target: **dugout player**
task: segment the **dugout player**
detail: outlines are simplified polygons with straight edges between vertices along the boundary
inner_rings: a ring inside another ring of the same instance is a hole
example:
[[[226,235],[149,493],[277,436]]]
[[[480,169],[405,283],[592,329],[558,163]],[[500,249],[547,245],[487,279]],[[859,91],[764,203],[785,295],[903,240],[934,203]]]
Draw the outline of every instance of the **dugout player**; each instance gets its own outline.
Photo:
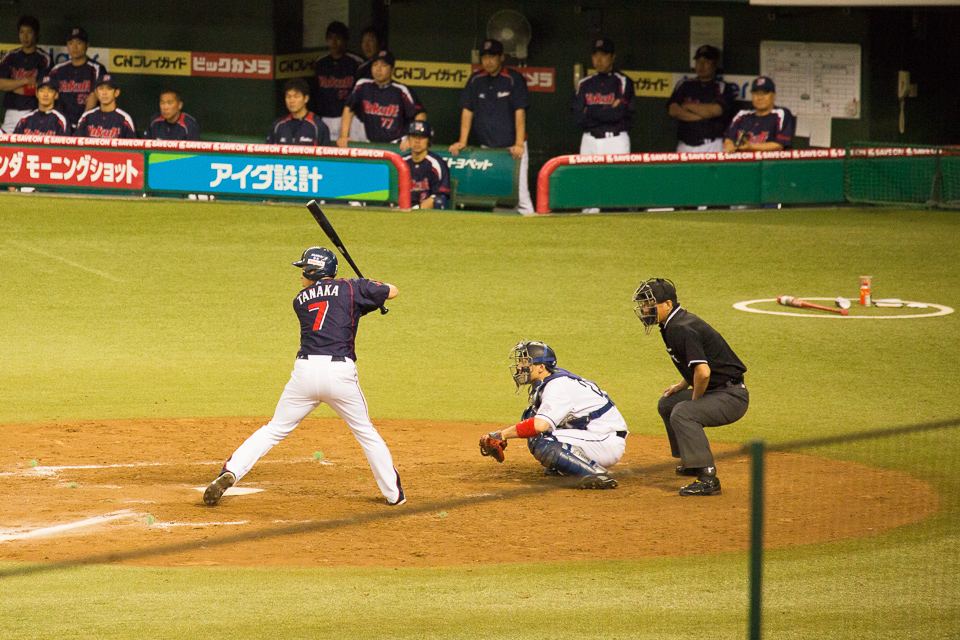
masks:
[[[372,79],[372,64],[380,50],[385,49],[385,42],[378,29],[373,26],[368,26],[363,30],[361,40],[360,49],[364,59],[358,68],[357,75],[357,79],[365,78]]]
[[[669,279],[654,278],[643,282],[634,292],[635,312],[649,334],[654,325],[658,325],[668,353],[683,379],[665,390],[658,403],[658,411],[665,425],[673,457],[682,460],[676,468],[677,475],[696,477],[694,482],[680,489],[680,496],[701,496],[718,495],[722,492],[712,453],[704,429],[734,423],[746,413],[750,397],[744,382],[745,366],[717,331],[697,316],[688,312],[678,304],[675,286]]]
[[[586,489],[612,489],[618,487],[618,482],[607,474],[607,469],[617,463],[623,455],[628,428],[620,412],[606,394],[594,383],[557,366],[556,353],[543,342],[522,341],[511,350],[513,376],[518,392],[521,386],[530,385],[529,400],[531,405],[523,414],[523,420],[514,426],[482,436],[480,441],[481,455],[490,455],[502,463],[507,440],[515,438],[527,438],[527,445],[534,458],[545,467],[545,475],[581,477],[579,487]]]
[[[120,93],[112,74],[105,74],[97,82],[95,93],[99,106],[83,114],[76,128],[75,135],[79,137],[102,138],[124,138],[133,139],[137,137],[134,122],[130,115],[117,107],[116,100]]]
[[[410,169],[411,191],[411,204],[421,209],[447,209],[451,194],[449,168],[445,160],[429,150],[430,141],[433,134],[431,125],[425,121],[414,121],[409,125],[408,134],[410,152],[402,157]]]
[[[308,110],[309,90],[307,82],[301,78],[295,78],[287,81],[284,86],[285,102],[289,114],[276,120],[272,125],[271,132],[266,141],[269,144],[278,144],[312,146],[331,146],[330,133],[324,121],[313,112]]]
[[[199,126],[196,120],[191,116],[183,111],[182,97],[177,89],[167,88],[161,91],[159,99],[159,112],[152,115],[144,134],[144,139],[171,140],[187,140],[196,141],[200,140]]]
[[[593,42],[591,62],[596,72],[580,80],[573,103],[573,118],[576,125],[584,129],[579,154],[630,154],[629,130],[636,104],[633,82],[627,76],[614,70],[616,56],[614,44],[610,39],[601,38]]]
[[[736,100],[736,86],[718,79],[720,49],[710,45],[703,45],[697,49],[695,56],[696,78],[686,78],[676,85],[668,103],[668,114],[678,120],[678,152],[720,152],[724,150],[723,137]]]
[[[58,95],[56,81],[49,76],[44,76],[40,81],[36,90],[38,105],[37,109],[28,113],[16,126],[13,133],[24,134],[67,136],[72,135],[66,117],[54,108]]]
[[[358,69],[363,61],[361,57],[346,50],[350,32],[344,22],[334,21],[327,26],[326,37],[329,53],[315,61],[315,79],[317,90],[314,100],[317,114],[321,117],[329,132],[331,138],[335,140],[340,137],[341,115],[358,77]],[[354,137],[355,131],[351,131],[350,137]]]
[[[71,59],[53,67],[51,74],[59,83],[59,103],[58,110],[66,116],[71,125],[75,130],[82,115],[97,106],[97,98],[95,91],[98,82],[106,73],[104,66],[88,57],[89,37],[85,29],[78,27],[70,30],[67,41],[67,49]]]
[[[336,277],[338,262],[336,256],[326,248],[312,247],[304,251],[300,260],[291,264],[302,268],[301,279],[302,289],[292,303],[300,325],[300,346],[291,376],[279,400],[272,420],[251,435],[225,463],[219,476],[205,490],[203,500],[208,506],[217,504],[224,492],[247,474],[256,462],[287,436],[321,403],[325,403],[344,420],[363,449],[379,488],[391,506],[404,504],[405,496],[388,447],[370,420],[366,401],[359,385],[356,365],[355,342],[360,318],[398,295],[396,286],[362,278],[343,279]]]
[[[528,177],[529,155],[526,139],[526,115],[529,105],[526,80],[523,75],[504,66],[505,58],[502,42],[492,39],[484,41],[481,50],[481,69],[471,75],[460,95],[461,119],[459,140],[449,147],[450,153],[455,156],[467,145],[471,128],[483,148],[508,148],[513,158],[520,161],[517,211],[524,215],[533,213],[533,206],[529,190]]]
[[[777,151],[791,148],[796,125],[795,118],[788,108],[775,106],[776,90],[774,81],[770,77],[762,76],[754,80],[751,86],[753,110],[740,110],[734,117],[725,133],[724,152],[751,151]]]
[[[427,114],[415,93],[407,85],[392,80],[395,59],[393,54],[386,50],[381,50],[372,64],[373,79],[362,79],[358,81],[342,112],[341,133],[336,145],[346,148],[354,139],[344,133],[351,131],[351,124],[355,116],[362,122],[367,140],[376,143],[398,144],[401,153],[409,148],[406,132],[410,122],[414,120],[426,120]]]
[[[21,16],[17,23],[19,39],[21,46],[8,52],[0,61],[0,91],[6,92],[3,100],[4,118],[1,130],[5,133],[12,133],[19,122],[29,113],[39,107],[36,95],[37,81],[48,74],[51,64],[49,55],[37,48],[40,29],[39,21],[34,16]]]

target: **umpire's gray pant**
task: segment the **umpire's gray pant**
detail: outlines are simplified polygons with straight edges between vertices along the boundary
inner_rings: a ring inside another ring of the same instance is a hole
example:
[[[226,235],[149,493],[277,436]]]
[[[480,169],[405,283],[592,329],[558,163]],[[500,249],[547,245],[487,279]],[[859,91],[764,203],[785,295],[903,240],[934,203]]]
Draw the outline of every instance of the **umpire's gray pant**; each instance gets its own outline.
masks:
[[[658,410],[664,422],[670,443],[672,457],[681,458],[681,463],[684,468],[700,468],[714,466],[714,460],[704,428],[720,426],[736,422],[746,413],[749,402],[749,392],[742,383],[708,392],[696,400],[692,400],[693,390],[687,389],[662,398],[658,401]]]

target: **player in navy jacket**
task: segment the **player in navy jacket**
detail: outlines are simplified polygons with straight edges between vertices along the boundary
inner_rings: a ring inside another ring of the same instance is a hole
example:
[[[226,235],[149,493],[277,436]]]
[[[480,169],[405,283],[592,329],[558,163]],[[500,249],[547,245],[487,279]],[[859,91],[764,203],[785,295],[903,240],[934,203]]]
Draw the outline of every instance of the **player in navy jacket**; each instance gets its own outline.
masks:
[[[405,135],[409,124],[413,119],[426,120],[426,112],[419,100],[410,88],[403,84],[392,80],[395,59],[392,53],[385,50],[379,52],[372,65],[373,80],[363,79],[358,82],[348,100],[342,114],[341,133],[337,143],[341,147],[347,147],[352,139],[344,132],[349,132],[354,115],[362,120],[368,141],[378,143],[400,144],[400,151],[405,151],[410,147]]]
[[[795,127],[795,118],[788,108],[775,106],[775,84],[769,77],[760,76],[751,84],[753,110],[743,110],[737,113],[726,130],[724,142],[724,151],[729,153],[739,151],[776,151],[791,148]]]
[[[106,74],[98,82],[96,89],[96,96],[99,102],[100,106],[83,114],[74,134],[78,137],[105,138],[128,138],[133,139],[137,138],[134,122],[131,116],[116,106],[116,98],[120,93],[111,74]]]
[[[36,91],[38,102],[38,109],[30,112],[18,122],[13,132],[17,134],[31,134],[65,136],[71,135],[71,130],[66,117],[54,108],[58,95],[56,81],[49,76],[45,76],[41,80]]]
[[[34,16],[22,16],[18,22],[18,34],[21,47],[10,51],[0,60],[0,91],[6,91],[3,102],[5,114],[2,128],[3,132],[10,133],[22,118],[39,107],[36,92],[37,82],[48,73],[50,66],[50,59],[48,55],[37,48],[39,33],[39,22]]]
[[[59,103],[58,110],[66,116],[72,127],[76,127],[82,115],[97,106],[95,90],[97,83],[107,73],[103,65],[87,57],[89,38],[85,29],[77,27],[71,30],[68,36],[67,47],[71,60],[55,65],[49,74],[56,79],[59,85]]]
[[[573,105],[573,121],[584,130],[580,148],[580,154],[628,154],[630,150],[629,130],[636,104],[633,82],[627,76],[614,70],[615,50],[613,42],[606,38],[600,38],[592,44],[592,63],[597,72],[588,76],[579,81]]]
[[[346,50],[349,34],[346,24],[335,20],[329,24],[326,31],[326,39],[330,53],[316,60],[314,65],[316,90],[314,97],[315,111],[323,120],[333,139],[339,138],[342,112],[359,76],[358,69],[363,61],[361,57]]]
[[[200,140],[199,126],[196,120],[191,116],[183,112],[183,104],[181,95],[176,89],[168,88],[161,92],[159,100],[160,112],[152,115],[144,134],[144,138],[162,140],[189,140],[196,141]]]
[[[430,124],[424,121],[415,121],[410,124],[408,132],[410,147],[410,153],[402,157],[410,168],[411,188],[411,204],[422,209],[447,209],[451,192],[450,185],[449,167],[444,159],[428,150],[433,131]]]
[[[276,120],[272,125],[271,132],[266,141],[271,144],[305,145],[310,146],[331,146],[329,130],[321,118],[307,108],[309,97],[309,88],[306,81],[301,78],[296,78],[286,81],[285,86],[285,101],[289,114]]]
[[[736,98],[734,85],[717,79],[720,50],[710,45],[703,45],[696,52],[695,59],[696,77],[683,80],[675,88],[668,103],[668,114],[678,120],[678,152],[718,152],[723,150],[723,137],[733,111]]]

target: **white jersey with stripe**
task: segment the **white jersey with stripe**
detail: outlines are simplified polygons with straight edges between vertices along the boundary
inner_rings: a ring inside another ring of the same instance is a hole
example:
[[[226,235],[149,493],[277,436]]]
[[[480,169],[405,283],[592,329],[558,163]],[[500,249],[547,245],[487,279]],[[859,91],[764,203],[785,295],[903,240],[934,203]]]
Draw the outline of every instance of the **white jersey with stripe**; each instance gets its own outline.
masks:
[[[608,401],[608,397],[592,382],[585,380],[559,376],[548,381],[541,393],[541,401],[536,416],[549,422],[554,429],[565,429],[568,420],[585,416],[603,407]],[[604,414],[589,422],[585,430],[581,430],[585,437],[593,439],[601,439],[614,432],[628,430],[624,418],[614,405]]]

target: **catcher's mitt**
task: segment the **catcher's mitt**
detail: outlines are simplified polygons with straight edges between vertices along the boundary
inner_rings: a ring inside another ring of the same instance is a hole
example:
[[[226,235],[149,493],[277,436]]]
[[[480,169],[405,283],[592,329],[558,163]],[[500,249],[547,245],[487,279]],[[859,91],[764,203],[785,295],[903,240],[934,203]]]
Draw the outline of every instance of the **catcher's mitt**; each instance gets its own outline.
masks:
[[[487,435],[481,436],[479,444],[482,456],[493,456],[500,464],[505,460],[504,450],[507,446],[507,441],[502,438],[498,430]]]

